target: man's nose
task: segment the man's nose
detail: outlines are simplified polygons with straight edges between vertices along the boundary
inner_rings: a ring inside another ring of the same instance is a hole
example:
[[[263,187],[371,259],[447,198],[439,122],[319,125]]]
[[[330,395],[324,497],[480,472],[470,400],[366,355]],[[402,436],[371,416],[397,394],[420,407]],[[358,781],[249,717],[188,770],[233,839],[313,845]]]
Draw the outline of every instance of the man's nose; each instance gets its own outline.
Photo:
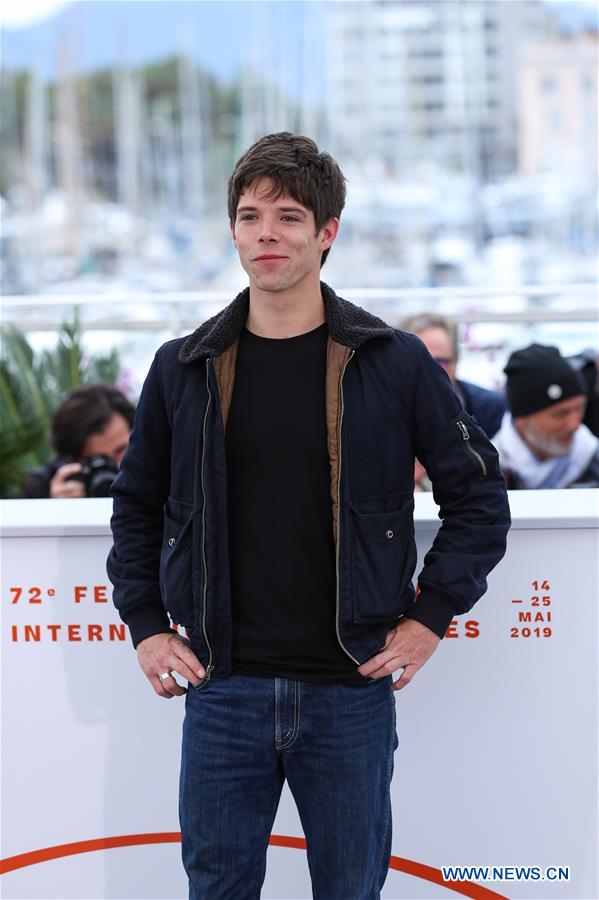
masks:
[[[271,241],[277,241],[279,238],[275,223],[272,220],[264,218],[261,227],[259,234],[259,240],[264,242]]]

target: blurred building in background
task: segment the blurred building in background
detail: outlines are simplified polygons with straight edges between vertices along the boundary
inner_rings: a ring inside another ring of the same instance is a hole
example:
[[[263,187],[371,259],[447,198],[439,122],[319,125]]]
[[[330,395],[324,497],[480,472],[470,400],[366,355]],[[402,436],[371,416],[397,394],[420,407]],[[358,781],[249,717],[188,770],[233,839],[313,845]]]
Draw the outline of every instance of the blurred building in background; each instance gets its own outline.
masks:
[[[433,0],[365,0],[332,4],[330,17],[328,123],[339,154],[351,156],[357,152],[377,158],[395,174],[416,174],[423,160],[434,161],[438,166],[469,172],[485,180],[514,172],[516,165],[518,141],[518,77],[520,54],[529,42],[548,36],[558,27],[554,16],[545,4],[532,0],[513,2],[478,2],[459,0],[444,4]]]
[[[343,286],[388,287],[588,280],[593,277],[596,238],[597,20],[588,4],[574,2],[562,5],[534,0],[360,0],[353,2],[122,2],[117,4],[73,2],[52,18],[31,27],[2,31],[3,51],[0,191],[3,219],[0,262],[5,293],[123,290],[189,290],[239,287],[244,278],[231,249],[225,216],[226,180],[236,158],[255,138],[268,131],[286,129],[309,133],[334,153],[349,176],[348,202],[340,238],[327,266],[330,279]]]
[[[592,184],[596,180],[598,161],[597,130],[597,92],[599,49],[598,33],[589,33],[573,36],[563,34],[544,41],[527,43],[523,48],[519,68],[518,100],[519,104],[519,171],[524,177],[551,174]]]

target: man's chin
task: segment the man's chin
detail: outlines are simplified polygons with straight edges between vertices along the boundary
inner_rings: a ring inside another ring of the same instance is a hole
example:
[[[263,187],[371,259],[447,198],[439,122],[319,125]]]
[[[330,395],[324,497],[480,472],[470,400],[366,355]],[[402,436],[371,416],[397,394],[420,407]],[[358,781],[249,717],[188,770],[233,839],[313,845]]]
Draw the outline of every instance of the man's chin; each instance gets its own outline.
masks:
[[[574,436],[562,440],[542,438],[534,433],[524,431],[523,436],[531,449],[535,452],[543,457],[553,458],[566,455],[571,449],[574,440]]]
[[[268,274],[266,275],[261,274],[257,276],[255,274],[250,279],[257,288],[264,291],[280,290],[281,279]]]
[[[563,440],[557,440],[552,442],[551,449],[552,455],[561,456],[565,455],[570,452],[573,442],[573,437]]]

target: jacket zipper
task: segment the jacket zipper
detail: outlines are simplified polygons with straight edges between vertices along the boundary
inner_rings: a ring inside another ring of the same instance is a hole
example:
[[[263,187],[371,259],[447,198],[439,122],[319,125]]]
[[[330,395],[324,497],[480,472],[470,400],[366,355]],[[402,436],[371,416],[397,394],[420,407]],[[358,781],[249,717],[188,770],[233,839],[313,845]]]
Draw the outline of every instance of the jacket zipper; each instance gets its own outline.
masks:
[[[459,419],[456,424],[461,434],[467,450],[479,463],[483,476],[487,476],[487,468],[485,463],[480,454],[473,449],[470,444],[470,436],[466,425]]]
[[[203,435],[201,469],[201,480],[203,500],[202,519],[202,555],[204,571],[204,589],[202,627],[205,640],[209,653],[208,665],[205,668],[206,675],[202,682],[209,681],[212,672],[214,668],[212,664],[212,649],[208,637],[206,627],[207,603],[207,581],[208,575],[207,570],[206,547],[206,497],[204,475],[204,469],[206,446],[206,441],[207,423],[212,397],[209,381],[209,369],[210,357],[206,361],[206,378],[207,382],[208,400],[203,425]]]
[[[338,641],[342,649],[357,666],[361,664],[347,649],[341,640],[339,624],[340,595],[339,578],[340,542],[340,524],[341,520],[340,499],[342,448],[341,433],[344,409],[343,392],[343,379],[348,363],[355,354],[355,350],[352,350],[342,369],[339,384],[339,409],[338,428],[337,432],[338,436],[338,471],[337,494],[337,529],[336,552],[336,632]]]

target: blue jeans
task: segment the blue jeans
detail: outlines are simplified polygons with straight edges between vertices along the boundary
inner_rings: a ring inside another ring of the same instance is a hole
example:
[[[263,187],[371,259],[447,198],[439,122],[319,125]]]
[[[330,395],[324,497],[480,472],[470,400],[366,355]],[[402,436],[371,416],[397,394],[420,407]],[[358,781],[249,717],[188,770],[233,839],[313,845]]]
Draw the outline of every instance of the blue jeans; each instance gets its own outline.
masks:
[[[388,873],[391,844],[390,786],[393,770],[393,754],[398,744],[395,727],[395,694],[390,690],[391,676],[369,682],[367,686],[323,685],[276,677],[233,676],[209,681],[188,690],[183,734],[180,799],[183,862],[189,878],[189,900],[254,900],[259,897],[265,874],[268,842],[285,779],[296,802],[305,835],[313,895],[316,900],[376,900]]]

